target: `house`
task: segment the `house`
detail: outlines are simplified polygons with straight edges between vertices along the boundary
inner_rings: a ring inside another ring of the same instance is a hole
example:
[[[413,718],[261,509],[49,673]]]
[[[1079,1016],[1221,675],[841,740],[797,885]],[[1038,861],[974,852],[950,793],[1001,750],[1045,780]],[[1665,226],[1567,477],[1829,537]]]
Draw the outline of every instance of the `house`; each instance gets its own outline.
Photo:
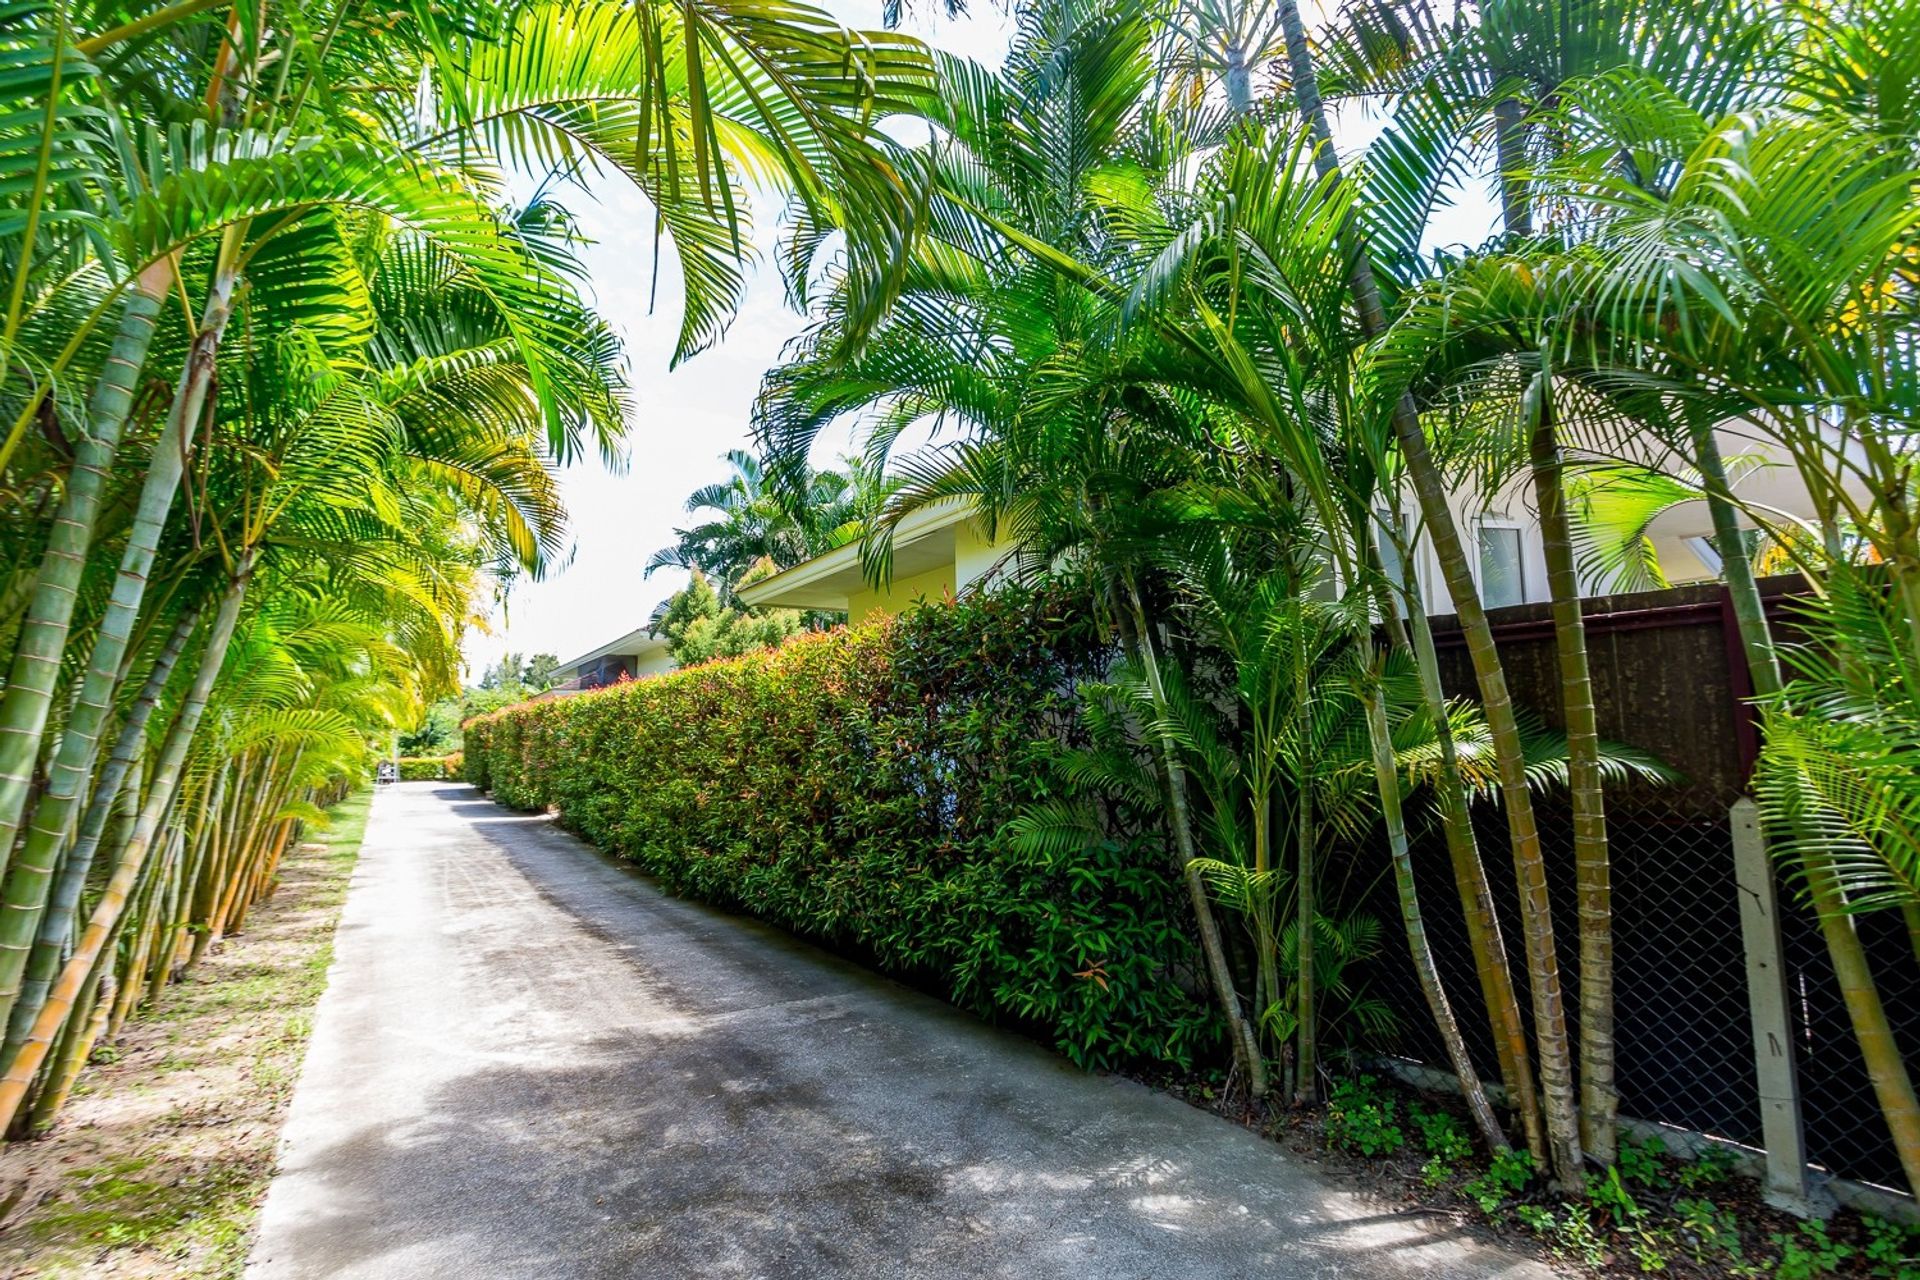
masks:
[[[939,601],[1006,569],[1012,549],[989,539],[966,498],[951,498],[912,512],[894,530],[892,579],[878,588],[864,575],[857,541],[829,551],[738,591],[749,605],[844,612],[853,623],[875,613],[895,612],[921,600]],[[1461,493],[1452,502],[1457,527],[1468,544],[1484,606],[1491,608],[1540,602],[1550,599],[1542,539],[1529,479],[1523,476],[1503,488],[1490,502]],[[1809,520],[1814,507],[1798,474],[1786,463],[1767,460],[1773,451],[1731,426],[1719,434],[1738,498],[1756,508],[1775,512],[1784,520]],[[1674,585],[1719,579],[1721,561],[1711,545],[1711,524],[1705,500],[1674,501],[1654,514],[1643,530],[1667,579]],[[1430,541],[1424,534],[1414,540],[1414,569],[1426,612],[1435,617],[1455,612]],[[1610,581],[1582,580],[1583,595],[1603,595],[1616,588]],[[1412,520],[1417,506],[1408,494],[1405,518]]]
[[[1011,548],[994,543],[974,515],[970,500],[951,497],[910,513],[895,527],[892,545],[892,576],[884,587],[875,587],[864,574],[857,540],[738,590],[738,597],[748,605],[844,612],[853,623],[874,614],[896,612],[918,601],[938,602],[1003,571]]]
[[[559,697],[616,684],[621,681],[661,674],[674,669],[666,638],[652,636],[645,626],[606,643],[562,664],[555,672],[557,683],[540,698]]]
[[[1467,541],[1484,607],[1493,608],[1550,600],[1543,544],[1530,477],[1522,476],[1504,487],[1491,502],[1457,493],[1450,502],[1458,529]],[[1737,422],[1729,422],[1716,433],[1734,494],[1745,507],[1769,513],[1771,523],[1812,525],[1818,511],[1805,483],[1780,447]],[[1642,533],[1669,584],[1676,586],[1721,580],[1721,559],[1713,544],[1710,511],[1703,497],[1649,505]],[[1415,575],[1429,616],[1455,612],[1430,542],[1423,535],[1415,545]],[[1620,589],[1618,584],[1582,571],[1580,586],[1583,597],[1605,595]],[[1690,470],[1676,458],[1635,459],[1669,474],[1684,475]],[[1857,474],[1839,477],[1839,485],[1857,498],[1865,497]],[[1579,511],[1575,509],[1576,560],[1581,558]],[[1410,519],[1417,506],[1409,493],[1405,507]],[[1741,527],[1755,527],[1743,514]]]

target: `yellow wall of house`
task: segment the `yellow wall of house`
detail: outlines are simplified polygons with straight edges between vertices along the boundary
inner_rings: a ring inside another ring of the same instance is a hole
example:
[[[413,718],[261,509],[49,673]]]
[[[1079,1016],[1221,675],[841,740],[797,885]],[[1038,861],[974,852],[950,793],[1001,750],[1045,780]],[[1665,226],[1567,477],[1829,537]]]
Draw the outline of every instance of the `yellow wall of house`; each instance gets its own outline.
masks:
[[[955,527],[955,569],[957,585],[963,588],[986,575],[998,565],[1005,551],[988,539],[975,521],[968,520]]]
[[[673,669],[673,659],[665,648],[651,651],[636,658],[634,665],[634,673],[635,677],[663,674]]]
[[[857,623],[874,614],[897,612],[918,600],[937,602],[952,594],[955,586],[952,565],[943,567],[907,578],[896,578],[883,590],[867,589],[851,595],[848,602],[849,623]]]

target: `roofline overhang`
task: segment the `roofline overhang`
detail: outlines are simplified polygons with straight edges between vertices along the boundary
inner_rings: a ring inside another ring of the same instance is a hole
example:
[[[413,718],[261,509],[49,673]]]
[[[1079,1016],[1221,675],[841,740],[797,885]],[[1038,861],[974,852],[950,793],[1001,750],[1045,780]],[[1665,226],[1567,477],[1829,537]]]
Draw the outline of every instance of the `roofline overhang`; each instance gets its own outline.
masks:
[[[867,586],[860,564],[861,542],[856,539],[760,581],[737,589],[736,594],[744,603],[757,607],[793,607],[846,611],[851,595]],[[895,553],[960,524],[973,517],[975,504],[970,497],[956,495],[922,507],[904,517],[892,532]],[[857,576],[853,587],[845,586],[849,572]]]
[[[561,663],[556,670],[577,672],[583,665],[611,654],[630,654],[636,656],[667,649],[669,642],[666,637],[649,635],[649,628],[644,626],[604,644],[568,662]]]

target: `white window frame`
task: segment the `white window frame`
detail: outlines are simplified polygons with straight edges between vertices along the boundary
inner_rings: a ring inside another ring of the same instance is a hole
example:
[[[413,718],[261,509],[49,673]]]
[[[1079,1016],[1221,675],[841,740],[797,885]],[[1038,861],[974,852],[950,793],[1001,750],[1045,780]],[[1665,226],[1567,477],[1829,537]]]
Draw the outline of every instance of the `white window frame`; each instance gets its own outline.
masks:
[[[1401,570],[1410,574],[1414,592],[1421,610],[1426,611],[1428,603],[1424,588],[1425,575],[1421,571],[1420,544],[1413,536],[1406,513],[1395,514],[1390,508],[1375,507],[1370,528],[1383,573],[1388,577],[1397,608],[1405,608],[1405,603],[1401,593],[1405,585],[1388,572],[1387,558],[1390,553],[1403,559]],[[1397,545],[1389,547],[1388,529],[1394,530],[1400,537]]]
[[[1481,537],[1482,532],[1487,530],[1510,531],[1515,534],[1515,575],[1518,586],[1519,599],[1510,604],[1524,604],[1532,601],[1528,569],[1527,525],[1523,522],[1503,515],[1482,515],[1475,522],[1475,553],[1473,567],[1475,584],[1481,595],[1484,607],[1510,607],[1510,605],[1494,605],[1486,600],[1486,549]]]

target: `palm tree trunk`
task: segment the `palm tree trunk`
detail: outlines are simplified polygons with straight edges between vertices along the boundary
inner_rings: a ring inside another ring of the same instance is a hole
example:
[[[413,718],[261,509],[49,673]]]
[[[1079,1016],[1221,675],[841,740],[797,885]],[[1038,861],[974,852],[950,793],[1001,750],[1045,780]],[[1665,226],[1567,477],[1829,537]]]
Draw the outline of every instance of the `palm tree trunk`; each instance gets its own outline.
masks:
[[[1403,556],[1409,597],[1410,643],[1440,750],[1441,774],[1436,797],[1451,863],[1509,1104],[1518,1113],[1530,1151],[1543,1168],[1549,1157],[1529,1049],[1500,924],[1469,812],[1469,794],[1450,726],[1430,624],[1412,577],[1411,561]]]
[[[1294,1099],[1298,1104],[1310,1104],[1318,1098],[1315,965],[1317,910],[1315,887],[1315,836],[1308,760],[1299,760],[1296,781],[1296,847],[1298,871],[1296,941],[1298,957],[1298,1063]],[[1294,716],[1300,724],[1309,724],[1310,674],[1304,649],[1303,622],[1296,599]]]
[[[156,765],[153,781],[131,839],[123,850],[74,953],[63,968],[27,1036],[0,1079],[0,1129],[10,1127],[55,1038],[66,1021],[89,974],[116,927],[177,785],[188,751],[237,624],[257,552],[250,548],[244,551],[209,632],[200,665]]]
[[[1508,1150],[1507,1138],[1492,1110],[1466,1048],[1464,1039],[1445,992],[1425,929],[1412,871],[1398,775],[1384,703],[1377,686],[1369,686],[1362,695],[1367,717],[1375,778],[1387,830],[1396,889],[1409,948],[1419,982],[1473,1118],[1492,1152]]]
[[[117,688],[123,658],[146,595],[149,574],[179,487],[193,428],[200,422],[212,381],[220,341],[230,316],[237,273],[231,265],[237,240],[233,229],[225,236],[199,330],[190,346],[162,433],[155,443],[117,576],[105,610],[69,733],[63,738],[46,799],[50,805],[28,880],[7,889],[7,901],[20,900],[19,914],[36,918],[44,902],[57,847],[90,770],[97,741]],[[17,989],[25,957],[18,951],[0,951],[0,1001]],[[0,832],[11,845],[12,827]],[[16,922],[11,931],[16,933],[25,922]],[[11,928],[0,924],[0,935]]]
[[[1801,841],[1807,886],[1858,1046],[1911,1190],[1920,1192],[1920,1103],[1908,1067],[1894,1036],[1832,858],[1815,851],[1812,841]],[[1730,486],[1712,423],[1693,413],[1688,424],[1698,467],[1704,480],[1709,509],[1738,628],[1757,696],[1776,699],[1784,689],[1783,675],[1758,586],[1743,546]]]
[[[1542,389],[1541,407],[1530,441],[1531,469],[1540,521],[1554,623],[1566,736],[1579,924],[1579,1035],[1582,1141],[1587,1156],[1610,1166],[1616,1157],[1618,1097],[1615,1085],[1614,1002],[1610,864],[1597,720],[1571,532],[1564,496],[1563,461],[1555,427],[1550,389]]]
[[[93,649],[78,701],[66,721],[46,787],[34,808],[27,835],[0,894],[0,1021],[9,1018],[53,884],[61,855],[94,768],[98,744],[121,679],[133,613],[110,609]],[[169,643],[181,633],[178,623]],[[189,625],[195,611],[186,611]]]
[[[53,1056],[48,1078],[35,1096],[24,1128],[28,1134],[45,1133],[67,1101],[97,1039],[105,1027],[115,990],[110,955],[89,973],[74,1016],[62,1037]]]
[[[1211,898],[1197,864],[1199,854],[1194,837],[1186,773],[1173,745],[1156,732],[1155,755],[1169,799],[1169,816],[1182,874],[1195,915],[1198,934],[1210,981],[1222,1010],[1236,1058],[1248,1080],[1250,1095],[1262,1099],[1267,1091],[1264,1060],[1254,1032],[1241,1009]],[[1123,631],[1141,664],[1158,713],[1165,716],[1168,705],[1144,607],[1131,581],[1124,584],[1127,619]]]
[[[201,616],[199,606],[184,609],[121,727],[115,746],[90,798],[76,843],[66,852],[53,883],[52,892],[36,916],[34,933],[28,937],[30,952],[22,965],[7,953],[18,944],[16,912],[0,912],[0,1009],[4,1010],[6,1034],[0,1062],[8,1060],[24,1038],[61,963],[93,859],[122,786],[145,745],[146,727]],[[38,813],[21,865],[42,856],[34,841],[45,836]],[[4,980],[8,973],[16,973],[11,984]]]
[[[82,578],[109,475],[132,404],[171,271],[170,261],[153,264],[139,275],[124,305],[119,326],[89,402],[86,433],[75,445],[75,457],[59,512],[54,521],[26,616],[21,627],[0,708],[0,870],[7,865],[30,792]]]
[[[1412,481],[1473,664],[1498,765],[1513,849],[1528,962],[1545,1122],[1554,1175],[1563,1190],[1578,1193],[1585,1185],[1572,1066],[1544,864],[1529,791],[1518,726],[1501,664],[1461,537],[1450,510],[1444,477],[1427,444],[1416,406],[1403,394],[1393,407],[1392,422],[1408,477]],[[1338,178],[1340,170],[1297,0],[1280,0],[1279,13],[1287,46],[1297,107],[1314,140],[1316,167],[1323,177]],[[1364,242],[1350,223],[1344,238],[1352,264],[1350,281],[1362,329],[1371,338],[1385,332],[1386,318]]]

